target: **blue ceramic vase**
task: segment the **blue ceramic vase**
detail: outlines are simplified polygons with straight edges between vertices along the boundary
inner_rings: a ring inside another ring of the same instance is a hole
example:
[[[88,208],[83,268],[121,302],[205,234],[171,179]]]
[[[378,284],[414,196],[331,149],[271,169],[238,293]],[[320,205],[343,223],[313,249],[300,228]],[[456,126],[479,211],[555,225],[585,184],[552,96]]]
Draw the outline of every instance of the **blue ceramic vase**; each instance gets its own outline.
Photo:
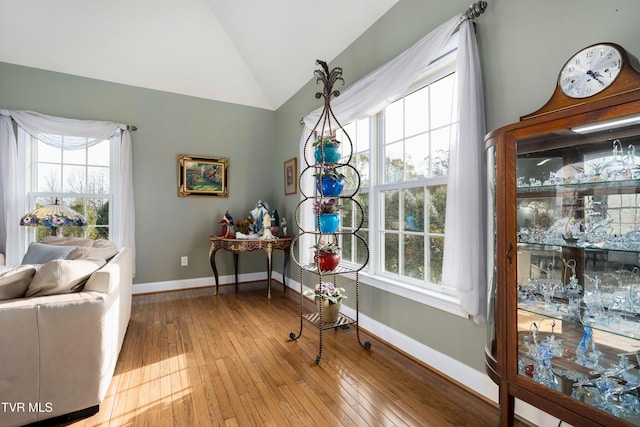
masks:
[[[329,176],[323,176],[321,180],[317,185],[318,189],[322,194],[324,196],[339,196],[342,191],[344,187],[345,183],[344,179],[336,180]]]
[[[324,234],[331,234],[336,232],[339,226],[340,222],[340,218],[339,213],[324,213],[320,215],[319,220],[320,231]]]
[[[314,155],[315,155],[315,159],[317,163],[323,163],[323,151],[324,153],[324,163],[336,163],[340,160],[341,156],[341,152],[340,148],[336,145],[324,145],[322,149],[319,145],[316,149]]]

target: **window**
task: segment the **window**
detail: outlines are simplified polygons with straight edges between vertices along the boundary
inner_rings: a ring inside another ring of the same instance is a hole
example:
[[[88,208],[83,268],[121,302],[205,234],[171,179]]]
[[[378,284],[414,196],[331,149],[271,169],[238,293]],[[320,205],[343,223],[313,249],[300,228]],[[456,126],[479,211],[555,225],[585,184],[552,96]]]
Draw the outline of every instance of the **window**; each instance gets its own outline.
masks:
[[[25,182],[29,196],[27,201],[29,211],[55,202],[68,207],[83,215],[87,221],[87,227],[66,226],[61,229],[62,235],[67,236],[109,239],[110,227],[112,223],[110,207],[113,203],[112,180],[116,177],[111,172],[116,157],[113,152],[116,140],[120,136],[115,136],[110,139],[96,142],[90,138],[50,135],[43,136],[41,140],[26,134],[28,143],[24,158],[28,175]],[[28,232],[28,241],[40,240],[51,233],[48,229],[41,227],[26,227]],[[47,141],[54,140],[55,146],[44,142],[45,137]]]
[[[369,263],[363,273],[373,280],[382,280],[391,285],[409,286],[422,291],[428,290],[446,294],[454,293],[441,285],[449,148],[450,142],[457,137],[458,123],[455,87],[455,53],[443,59],[404,96],[389,105],[376,115],[349,124],[344,127],[353,144],[353,157],[350,161],[355,170],[346,172],[348,186],[355,186],[358,173],[360,177],[360,191],[351,205],[346,205],[342,218],[343,231],[350,231],[363,222],[358,233],[371,249]],[[343,261],[359,262],[366,258],[366,247],[355,237],[345,234],[341,243]],[[337,134],[337,140],[346,140],[343,135]],[[362,218],[358,203],[364,212]]]

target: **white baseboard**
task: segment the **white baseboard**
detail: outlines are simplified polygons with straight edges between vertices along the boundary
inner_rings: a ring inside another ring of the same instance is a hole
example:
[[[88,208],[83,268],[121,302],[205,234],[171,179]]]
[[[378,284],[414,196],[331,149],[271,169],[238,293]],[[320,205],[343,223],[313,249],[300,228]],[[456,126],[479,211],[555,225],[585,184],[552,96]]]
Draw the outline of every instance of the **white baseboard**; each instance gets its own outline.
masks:
[[[142,283],[133,285],[133,295],[140,294],[170,291],[215,286],[215,279],[212,277],[206,277],[204,278],[198,278],[178,280]],[[267,276],[266,272],[262,273],[258,273],[240,274],[238,278],[240,283],[253,281],[266,280]],[[235,284],[235,279],[232,274],[227,276],[219,276],[219,285]],[[283,277],[274,272],[271,278],[278,280],[278,276]]]
[[[390,344],[445,375],[462,384],[482,396],[497,404],[499,397],[499,387],[484,373],[476,370],[451,357],[429,347],[367,316],[360,314],[359,319],[360,326],[374,336]],[[135,284],[133,288],[133,294],[141,294],[212,286],[216,284],[213,277]],[[558,425],[559,420],[528,404],[517,400],[516,405],[516,414],[534,425],[541,427],[554,427]],[[239,282],[266,280],[268,276],[264,273],[239,274]],[[234,283],[236,278],[232,275],[218,277],[220,285]],[[287,287],[300,291],[300,283],[287,277]],[[355,318],[355,310],[343,304],[343,311],[345,315]],[[274,271],[272,278],[282,283],[282,274]]]

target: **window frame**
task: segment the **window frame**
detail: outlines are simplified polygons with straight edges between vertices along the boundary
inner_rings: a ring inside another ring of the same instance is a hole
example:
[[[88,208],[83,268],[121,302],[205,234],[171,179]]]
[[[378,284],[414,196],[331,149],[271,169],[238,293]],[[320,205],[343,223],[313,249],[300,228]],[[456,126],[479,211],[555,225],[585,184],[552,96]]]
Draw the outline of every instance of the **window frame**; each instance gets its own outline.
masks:
[[[414,280],[407,276],[401,276],[385,272],[381,265],[383,252],[381,248],[382,242],[384,215],[381,202],[385,191],[394,190],[400,191],[413,188],[447,185],[448,175],[443,175],[413,180],[389,183],[383,183],[384,159],[384,110],[369,117],[369,178],[368,187],[360,188],[359,195],[366,193],[368,197],[368,232],[369,262],[359,273],[359,279],[361,283],[461,317],[467,317],[460,307],[460,291],[445,285],[431,283],[427,280]],[[436,60],[404,94],[393,101],[397,101],[426,86],[456,72],[456,58],[457,50],[454,48]],[[356,280],[356,273],[345,275],[352,280]],[[357,257],[353,253],[354,248],[352,246],[352,258]],[[349,260],[344,263],[352,264]]]
[[[21,129],[27,139],[27,148],[24,153],[25,175],[25,190],[28,195],[25,199],[25,213],[36,209],[36,202],[39,198],[62,199],[68,198],[81,199],[99,198],[108,200],[109,206],[109,212],[108,225],[101,228],[107,228],[110,237],[114,230],[114,191],[119,183],[119,176],[114,172],[120,169],[119,140],[122,136],[120,132],[116,132],[108,139],[99,142],[108,141],[110,158],[107,166],[90,164],[85,156],[85,164],[73,163],[64,163],[64,155],[60,154],[62,159],[54,164],[80,166],[86,169],[93,166],[106,167],[109,171],[109,191],[105,193],[83,193],[63,192],[61,182],[61,191],[38,191],[38,166],[39,162],[38,151],[38,143],[42,141]],[[41,227],[26,227],[24,234],[27,245],[37,240],[37,232]],[[89,225],[83,229],[83,237],[89,237],[90,230],[97,227]],[[85,149],[88,149],[88,144],[85,144]],[[84,216],[86,212],[79,212]],[[64,138],[67,135],[58,135]],[[42,163],[52,163],[46,161]]]

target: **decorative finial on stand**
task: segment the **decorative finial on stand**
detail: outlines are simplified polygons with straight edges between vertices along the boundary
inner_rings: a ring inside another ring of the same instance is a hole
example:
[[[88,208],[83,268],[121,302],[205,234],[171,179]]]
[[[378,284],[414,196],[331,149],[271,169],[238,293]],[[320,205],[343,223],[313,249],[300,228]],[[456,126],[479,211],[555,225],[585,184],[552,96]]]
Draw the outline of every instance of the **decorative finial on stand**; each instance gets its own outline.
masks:
[[[329,105],[331,98],[336,97],[340,95],[340,91],[332,89],[337,81],[341,81],[344,85],[344,81],[342,77],[342,68],[339,67],[329,70],[327,63],[321,60],[316,60],[316,64],[320,65],[323,69],[317,69],[314,73],[317,83],[322,82],[324,87],[323,92],[318,92],[314,95],[318,99],[324,97],[325,101],[325,105]]]

